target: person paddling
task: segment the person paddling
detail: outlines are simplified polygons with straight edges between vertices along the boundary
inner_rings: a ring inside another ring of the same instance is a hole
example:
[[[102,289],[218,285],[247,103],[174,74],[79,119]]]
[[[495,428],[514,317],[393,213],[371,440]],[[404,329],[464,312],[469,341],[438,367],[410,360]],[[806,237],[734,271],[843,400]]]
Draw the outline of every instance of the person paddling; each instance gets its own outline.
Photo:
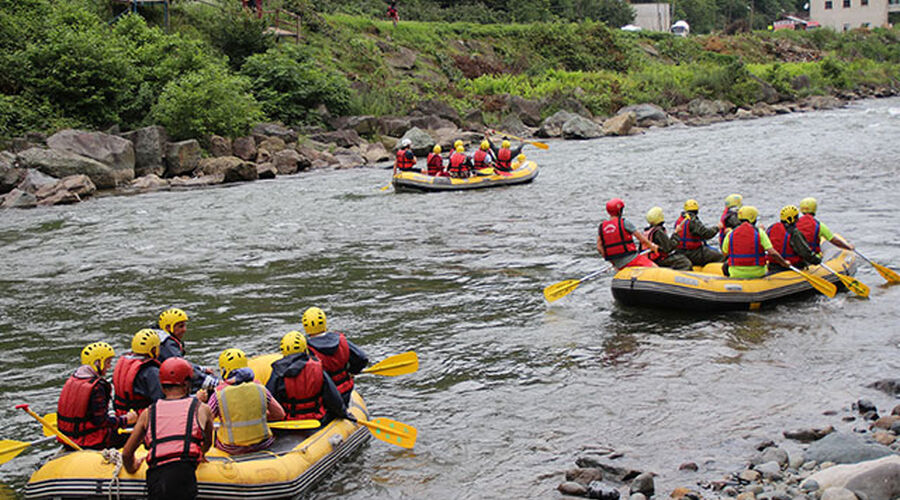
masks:
[[[742,206],[738,212],[738,217],[741,224],[725,237],[722,248],[723,253],[728,257],[722,268],[724,275],[736,278],[763,278],[767,272],[767,258],[771,257],[774,262],[786,268],[791,266],[774,248],[765,232],[756,226],[758,211],[754,206]]]
[[[442,149],[440,145],[436,144],[433,148],[432,152],[427,156],[426,163],[427,170],[426,171],[427,175],[434,176],[447,176],[446,172],[444,171],[443,158],[441,155]]]
[[[120,357],[116,363],[113,374],[113,385],[115,390],[114,407],[117,415],[124,415],[130,410],[134,410],[140,413],[153,402],[164,397],[159,380],[159,368],[160,364],[158,357],[160,342],[157,333],[151,329],[142,329],[133,336],[131,352]]]
[[[816,219],[817,205],[817,199],[810,197],[802,199],[798,210],[803,214],[796,223],[797,227],[804,236],[811,250],[821,257],[822,252],[820,244],[822,240],[827,241],[840,248],[852,251],[856,248],[841,237],[836,235],[830,230],[828,226]]]
[[[643,246],[653,252],[659,252],[659,247],[654,243],[650,241],[631,223],[623,218],[622,214],[625,206],[624,201],[618,198],[607,201],[606,209],[611,218],[602,222],[598,228],[597,249],[603,258],[610,262],[618,269],[629,267],[657,267],[646,255],[638,254],[633,238],[637,238]]]
[[[363,350],[347,339],[343,333],[327,331],[327,319],[323,310],[317,307],[309,307],[302,316],[302,323],[306,332],[309,337],[308,344],[313,354],[322,362],[322,366],[333,380],[346,405],[350,404],[351,396],[354,386],[354,375],[359,374],[369,363],[368,357]]]
[[[708,227],[699,219],[699,203],[692,198],[684,202],[682,215],[677,219],[674,234],[678,241],[678,248],[691,262],[695,266],[704,266],[708,263],[721,262],[725,259],[719,251],[706,245],[706,241],[716,236],[719,232],[720,227],[714,226]],[[723,226],[720,221],[719,226]]]
[[[394,171],[408,171],[419,172],[417,165],[417,160],[414,153],[411,148],[412,147],[411,140],[405,137],[400,143],[400,147],[396,153]]]
[[[660,267],[665,267],[678,270],[692,270],[692,264],[690,260],[679,252],[678,248],[678,239],[673,235],[668,235],[665,228],[665,220],[663,211],[661,207],[653,207],[646,213],[646,219],[649,225],[645,230],[644,235],[648,240],[654,243],[658,246],[658,251],[649,254],[647,257]],[[641,249],[646,249],[642,244]]]
[[[725,236],[733,229],[740,225],[740,222],[738,218],[738,211],[742,205],[742,195],[738,194],[731,194],[725,198],[725,207],[721,216],[719,224],[719,242],[720,247],[724,241]]]
[[[780,211],[780,221],[771,225],[766,232],[774,248],[791,264],[798,268],[805,268],[809,264],[820,264],[822,259],[810,249],[803,234],[797,229],[796,224],[799,214],[798,208],[793,205],[786,205]],[[769,255],[768,260],[769,275],[784,271],[788,269],[780,265]]]
[[[450,177],[464,179],[469,177],[470,173],[470,160],[465,153],[464,146],[461,144],[456,147],[454,153],[452,153],[449,159],[447,170]]]
[[[512,166],[513,159],[517,157],[523,149],[524,143],[519,144],[516,148],[510,149],[511,147],[510,141],[504,136],[499,148],[491,142],[489,138],[487,138],[490,148],[493,153],[495,159],[494,168],[502,172],[509,172],[512,170]]]

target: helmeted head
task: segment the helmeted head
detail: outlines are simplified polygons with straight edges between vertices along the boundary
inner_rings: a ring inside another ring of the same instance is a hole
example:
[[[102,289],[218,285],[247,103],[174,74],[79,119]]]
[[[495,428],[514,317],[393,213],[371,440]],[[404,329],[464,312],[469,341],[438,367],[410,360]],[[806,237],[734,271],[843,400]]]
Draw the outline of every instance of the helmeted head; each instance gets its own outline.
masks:
[[[458,146],[457,145],[455,149],[456,153],[464,153],[465,150],[463,146],[461,145]]]
[[[487,140],[483,140],[480,144],[480,149],[484,151],[488,150],[490,148],[490,144]]]
[[[302,321],[305,331],[308,335],[316,335],[325,332],[327,325],[327,318],[323,310],[317,307],[309,307],[303,314]]]
[[[242,350],[235,348],[230,348],[223,351],[220,355],[218,361],[221,375],[223,379],[227,379],[234,370],[248,367],[248,361],[246,355]]]
[[[159,328],[171,334],[175,333],[175,326],[183,322],[187,323],[188,317],[184,311],[178,308],[171,308],[164,311],[160,314],[158,323]]]
[[[731,194],[725,198],[725,208],[738,208],[742,206],[742,195],[738,194]]]
[[[453,146],[454,150],[455,150],[460,147],[464,147],[464,142],[460,139],[455,140]]]
[[[657,206],[653,207],[647,212],[646,217],[647,222],[652,225],[657,225],[665,222],[664,217],[663,209]]]
[[[286,356],[307,351],[307,341],[305,336],[299,331],[291,331],[283,336],[280,342],[280,348],[283,356]]]
[[[501,144],[501,147],[504,149],[509,149],[511,146],[511,144],[509,140],[504,139]]]
[[[699,211],[699,203],[694,199],[690,199],[685,202],[683,206],[683,210],[689,212],[695,212]]]
[[[808,197],[801,200],[799,207],[799,211],[804,214],[808,214],[815,215],[817,210],[817,200],[812,197]]]
[[[442,151],[441,145],[437,144],[433,146],[433,153],[436,154],[440,154]]]
[[[752,224],[756,223],[758,216],[758,211],[756,207],[752,206],[742,206],[738,211],[738,219],[741,221],[746,221]]]
[[[131,344],[131,351],[136,354],[142,354],[154,358],[158,357],[160,345],[160,339],[156,332],[152,329],[141,329],[133,337]]]
[[[81,352],[81,364],[91,366],[99,373],[109,367],[112,359],[115,355],[115,352],[111,345],[105,342],[94,342],[84,347]]]
[[[163,361],[159,368],[159,376],[160,384],[164,386],[176,386],[181,385],[190,380],[193,375],[193,368],[190,363],[183,358],[177,357],[172,357]]]
[[[527,155],[523,154],[520,153],[516,158],[520,164],[525,162],[527,157],[525,156]]]
[[[406,138],[402,139],[400,144],[401,148],[407,148],[411,147],[411,141],[409,138]]]
[[[797,207],[793,205],[786,205],[781,209],[780,214],[780,219],[782,223],[789,224],[794,224],[797,222],[799,215],[799,211]]]
[[[621,216],[623,210],[625,205],[624,201],[618,198],[613,198],[606,203],[606,209],[609,215],[614,217]]]

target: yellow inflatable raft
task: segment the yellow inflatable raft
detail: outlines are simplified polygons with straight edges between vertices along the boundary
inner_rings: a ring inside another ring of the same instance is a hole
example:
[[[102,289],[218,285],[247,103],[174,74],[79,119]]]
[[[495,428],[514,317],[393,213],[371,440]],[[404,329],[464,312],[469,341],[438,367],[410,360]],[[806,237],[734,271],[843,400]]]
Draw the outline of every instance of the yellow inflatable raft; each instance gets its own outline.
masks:
[[[491,175],[480,175],[464,179],[445,177],[432,176],[414,172],[399,172],[394,175],[392,182],[395,190],[430,191],[445,191],[475,189],[530,183],[538,174],[539,169],[535,162],[527,160],[522,165],[514,161],[511,165],[513,169],[509,174],[502,175],[495,173]]]
[[[756,279],[737,279],[723,276],[720,264],[709,264],[700,270],[690,271],[679,271],[667,268],[647,268],[643,267],[625,268],[617,272],[612,281],[612,292],[615,299],[623,304],[685,310],[754,310],[784,300],[818,293],[803,277],[791,270]],[[837,273],[853,275],[856,269],[855,254],[841,249],[829,257],[825,263]],[[839,279],[821,266],[810,266],[805,272],[820,277],[840,287]]]
[[[342,460],[356,451],[370,438],[370,432],[364,427],[346,420],[337,420],[316,431],[275,431],[277,437],[272,447],[265,451],[232,457],[214,447],[206,454],[207,461],[197,467],[198,490],[199,498],[216,499],[261,499],[294,498],[306,492]],[[77,452],[60,452],[32,475],[25,489],[25,498],[108,498],[110,494],[124,498],[144,498],[146,463],[133,475],[121,469],[117,481],[113,480],[116,466],[108,462],[99,451],[86,450]],[[249,361],[259,380],[266,381],[270,373],[270,363],[281,355],[267,355]],[[369,419],[365,404],[359,393],[353,392],[350,412],[359,418]],[[147,453],[141,446],[135,454],[139,458]]]

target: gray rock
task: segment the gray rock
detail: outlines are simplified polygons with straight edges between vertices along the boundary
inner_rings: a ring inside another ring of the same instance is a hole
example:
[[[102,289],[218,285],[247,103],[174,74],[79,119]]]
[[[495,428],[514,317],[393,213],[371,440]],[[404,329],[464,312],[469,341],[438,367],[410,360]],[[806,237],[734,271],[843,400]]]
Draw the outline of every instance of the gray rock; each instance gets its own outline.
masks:
[[[37,206],[37,198],[32,194],[16,188],[2,197],[2,203],[0,203],[0,208],[29,208]]]
[[[275,153],[272,157],[272,163],[277,171],[278,175],[288,175],[296,173],[299,169],[299,165],[302,159],[299,153],[293,149],[286,149]]]
[[[232,146],[233,155],[247,161],[255,161],[257,156],[257,151],[258,151],[255,140],[252,136],[245,136],[234,139]]]
[[[453,107],[442,101],[435,99],[429,99],[431,100],[421,101],[416,105],[415,110],[425,115],[435,115],[439,117],[450,121],[459,126],[463,123],[458,113]]]
[[[281,124],[277,123],[261,123],[254,126],[252,130],[252,134],[257,134],[269,137],[278,137],[286,143],[292,143],[297,141],[297,133],[292,129],[288,128]]]
[[[755,456],[751,459],[751,463],[755,465],[773,461],[782,466],[786,465],[788,462],[788,454],[780,448],[773,446],[764,449],[761,453]]]
[[[152,191],[167,187],[169,184],[167,180],[161,178],[155,174],[148,174],[148,175],[136,178],[131,183],[132,189],[143,191]]]
[[[653,473],[645,472],[640,474],[631,482],[630,489],[630,494],[639,493],[643,494],[648,498],[653,496],[655,492]]]
[[[526,137],[531,135],[531,131],[522,121],[517,115],[511,114],[505,117],[501,122],[499,126],[499,130],[522,137]]]
[[[758,480],[761,476],[761,472],[751,469],[746,469],[741,471],[738,476],[741,480],[749,482],[753,482]]]
[[[91,178],[95,185],[101,189],[112,188],[122,183],[130,182],[134,174],[133,170],[116,170],[96,160],[73,153],[59,150],[49,149],[32,148],[18,154],[18,163],[27,168],[37,169],[41,172],[57,178],[63,178],[71,175],[84,174]],[[26,181],[30,175],[26,174]]]
[[[435,115],[423,115],[410,118],[410,126],[419,128],[425,130],[452,129],[456,129],[456,125],[451,121],[439,117]]]
[[[847,104],[842,100],[832,96],[810,96],[800,101],[800,105],[809,107],[816,110],[823,110],[839,108],[844,106]]]
[[[202,158],[198,164],[198,171],[203,175],[210,175],[223,174],[227,171],[245,162],[244,160],[233,156],[224,156],[225,157]]]
[[[14,164],[15,155],[10,155],[0,154],[0,194],[7,193],[17,186],[23,179],[26,173],[26,169],[15,167]]]
[[[588,498],[603,500],[618,500],[620,496],[620,492],[613,486],[600,481],[596,481],[589,484],[587,488],[587,494]]]
[[[282,151],[288,147],[284,140],[279,137],[272,137],[267,137],[261,141],[257,145],[258,151],[265,150],[272,154]]]
[[[612,136],[622,136],[629,135],[629,133],[636,123],[636,114],[630,111],[625,113],[614,116],[604,121],[602,127],[603,135]]]
[[[336,150],[334,156],[338,161],[338,168],[344,169],[360,167],[365,165],[365,161],[361,155],[355,152],[348,150]]]
[[[167,177],[174,177],[192,173],[198,166],[201,156],[201,150],[199,142],[193,139],[167,144],[166,155],[166,160],[167,168],[165,173]]]
[[[638,104],[624,107],[618,110],[617,115],[633,112],[635,114],[636,124],[645,127],[655,125],[666,125],[668,117],[666,113],[660,106],[653,104]]]
[[[877,408],[874,403],[869,400],[865,399],[859,399],[855,405],[856,408],[860,414],[865,414],[872,411],[877,412]]]
[[[782,432],[785,438],[804,442],[810,442],[818,440],[834,432],[834,428],[830,425],[826,427],[818,429],[814,428],[786,431]]]
[[[900,396],[900,379],[883,379],[870,384],[868,387],[876,389],[885,393],[889,395],[896,396]]]
[[[629,481],[641,474],[641,471],[614,465],[607,462],[605,457],[589,454],[580,456],[576,460],[576,465],[583,468],[600,468],[606,476],[611,480],[621,482]]]
[[[897,435],[900,435],[900,421],[895,421],[892,425],[890,431]]]
[[[818,482],[812,479],[806,479],[801,485],[801,490],[805,492],[813,492],[818,490],[819,486]]]
[[[131,141],[134,147],[135,161],[134,167],[135,177],[145,176],[151,174],[162,176],[165,172],[165,162],[166,146],[168,142],[168,137],[164,128],[160,126],[151,126],[120,134],[123,138]]]
[[[647,497],[641,493],[634,493],[630,495],[629,500],[647,500]]]
[[[462,121],[463,123],[459,126],[465,126],[466,128],[473,129],[477,130],[482,128],[484,124],[484,119],[482,111],[479,109],[472,109],[463,116]]]
[[[209,145],[209,154],[213,157],[221,157],[232,156],[232,143],[230,139],[216,135],[210,136]]]
[[[583,117],[576,115],[564,123],[562,130],[562,136],[567,139],[579,139],[579,140],[596,138],[603,135],[602,129],[593,121]]]
[[[858,500],[858,497],[851,491],[847,489],[838,487],[832,487],[825,490],[819,500]]]
[[[869,500],[894,500],[900,497],[900,464],[896,463],[887,463],[864,471],[854,476],[848,480],[844,487],[854,493],[857,497]]]
[[[215,175],[204,175],[197,177],[186,177],[182,176],[173,178],[168,180],[170,186],[174,188],[191,187],[199,187],[220,184],[224,182],[224,174],[219,174]]]
[[[717,100],[711,100],[700,98],[696,98],[688,103],[688,110],[692,115],[701,116],[723,115],[731,113],[735,106],[731,103],[727,101]]]
[[[367,146],[363,156],[368,164],[372,164],[390,160],[390,155],[383,145],[380,143],[372,143]]]
[[[867,442],[860,436],[842,433],[833,433],[811,444],[806,452],[808,458],[820,462],[830,461],[841,464],[854,463],[875,459],[889,455],[893,453],[891,449],[881,445]]]
[[[257,164],[256,168],[259,179],[272,179],[276,178],[277,174],[277,169],[273,163],[264,163],[262,164]]]
[[[380,133],[394,137],[398,137],[404,134],[411,126],[409,117],[404,117],[386,116],[379,118],[378,126]]]
[[[394,50],[392,50],[384,54],[385,62],[390,66],[397,69],[406,70],[410,70],[414,68],[417,60],[417,53],[414,51],[405,47],[399,46],[391,48]]]
[[[344,129],[351,129],[357,132],[357,134],[369,136],[378,133],[379,127],[379,119],[370,115],[363,115],[361,116],[351,116],[335,118],[331,123],[332,127],[337,130]],[[326,131],[320,130],[318,131],[311,131],[308,135],[315,135]]]
[[[576,482],[569,481],[560,484],[557,488],[557,490],[566,495],[579,496],[587,496],[587,487],[581,484]]]
[[[527,126],[536,127],[540,125],[541,121],[541,112],[542,104],[538,101],[526,99],[515,95],[510,97],[509,102],[509,112],[515,115]]]
[[[602,481],[603,477],[603,471],[599,468],[590,467],[586,468],[577,468],[566,471],[566,481],[574,481],[584,485],[589,484],[594,481]]]
[[[356,131],[351,129],[338,130],[338,131],[315,134],[309,137],[313,140],[320,142],[334,144],[338,147],[348,148],[352,146],[357,146],[364,142]]]
[[[224,171],[224,183],[251,181],[255,181],[259,178],[255,163],[243,162],[233,166]]]
[[[562,129],[564,124],[569,120],[575,117],[576,115],[568,111],[560,110],[545,119],[540,126],[536,133],[537,136],[546,138],[557,137],[561,137],[563,132]]]
[[[96,187],[87,175],[80,174],[66,177],[53,184],[48,184],[43,186],[34,193],[40,203],[42,200],[56,196],[60,191],[67,191],[76,197],[76,201],[89,197],[96,192]],[[61,201],[49,204],[54,204],[63,203]]]
[[[791,469],[799,470],[806,460],[804,453],[801,451],[797,451],[795,452],[789,453],[788,464]]]
[[[769,461],[764,463],[760,464],[755,467],[755,470],[762,474],[763,478],[773,480],[780,480],[783,476],[779,463],[775,461]]]
[[[435,140],[425,131],[415,127],[408,130],[401,138],[401,142],[405,139],[409,139],[412,145],[411,147],[414,153],[418,156],[428,155],[426,154],[431,151]]]
[[[47,139],[47,146],[53,150],[64,151],[93,159],[107,166],[114,171],[121,171],[116,176],[122,181],[129,181],[134,178],[135,158],[135,152],[132,142],[124,138],[99,132],[91,132],[68,129],[57,132]]]

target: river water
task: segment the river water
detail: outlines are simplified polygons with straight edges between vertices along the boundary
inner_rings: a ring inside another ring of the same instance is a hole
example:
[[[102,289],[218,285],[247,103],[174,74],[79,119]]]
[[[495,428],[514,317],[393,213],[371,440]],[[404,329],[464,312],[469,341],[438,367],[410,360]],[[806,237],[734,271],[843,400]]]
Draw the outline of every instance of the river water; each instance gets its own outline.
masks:
[[[346,332],[375,359],[414,349],[422,360],[419,373],[395,378],[361,377],[357,381],[373,413],[417,426],[420,438],[413,452],[374,440],[310,493],[313,498],[553,498],[562,475],[585,450],[607,447],[625,453],[616,463],[658,473],[658,493],[734,470],[761,439],[778,439],[782,430],[828,422],[822,413],[864,397],[889,410],[895,400],[864,386],[900,371],[899,288],[884,288],[878,274],[863,265],[858,276],[872,287],[871,300],[819,297],[758,312],[703,315],[623,308],[612,301],[608,278],[587,283],[551,306],[541,296],[542,287],[601,267],[595,248],[596,229],[606,200],[616,195],[626,200],[626,215],[642,226],[644,211],[662,205],[671,224],[685,198],[699,199],[703,219],[714,224],[725,195],[740,191],[768,225],[782,205],[811,195],[820,199],[819,217],[878,262],[900,269],[897,204],[900,98],[857,102],[845,109],[718,124],[701,128],[671,127],[639,136],[579,142],[551,141],[549,151],[525,150],[543,169],[531,185],[463,193],[410,194],[379,190],[390,178],[384,169],[325,171],[213,189],[100,198],[76,205],[0,213],[0,437],[30,440],[39,436],[38,424],[11,406],[27,401],[40,413],[54,411],[59,391],[85,342],[105,340],[124,353],[134,332],[153,323],[160,310],[177,305],[190,314],[187,348],[192,359],[212,365],[223,348],[240,347],[251,355],[274,351],[282,334],[299,327],[300,313],[313,304],[327,310],[330,327]],[[53,451],[43,446],[0,467],[0,480],[19,493],[28,476]],[[698,474],[677,471],[685,460],[700,464]]]

